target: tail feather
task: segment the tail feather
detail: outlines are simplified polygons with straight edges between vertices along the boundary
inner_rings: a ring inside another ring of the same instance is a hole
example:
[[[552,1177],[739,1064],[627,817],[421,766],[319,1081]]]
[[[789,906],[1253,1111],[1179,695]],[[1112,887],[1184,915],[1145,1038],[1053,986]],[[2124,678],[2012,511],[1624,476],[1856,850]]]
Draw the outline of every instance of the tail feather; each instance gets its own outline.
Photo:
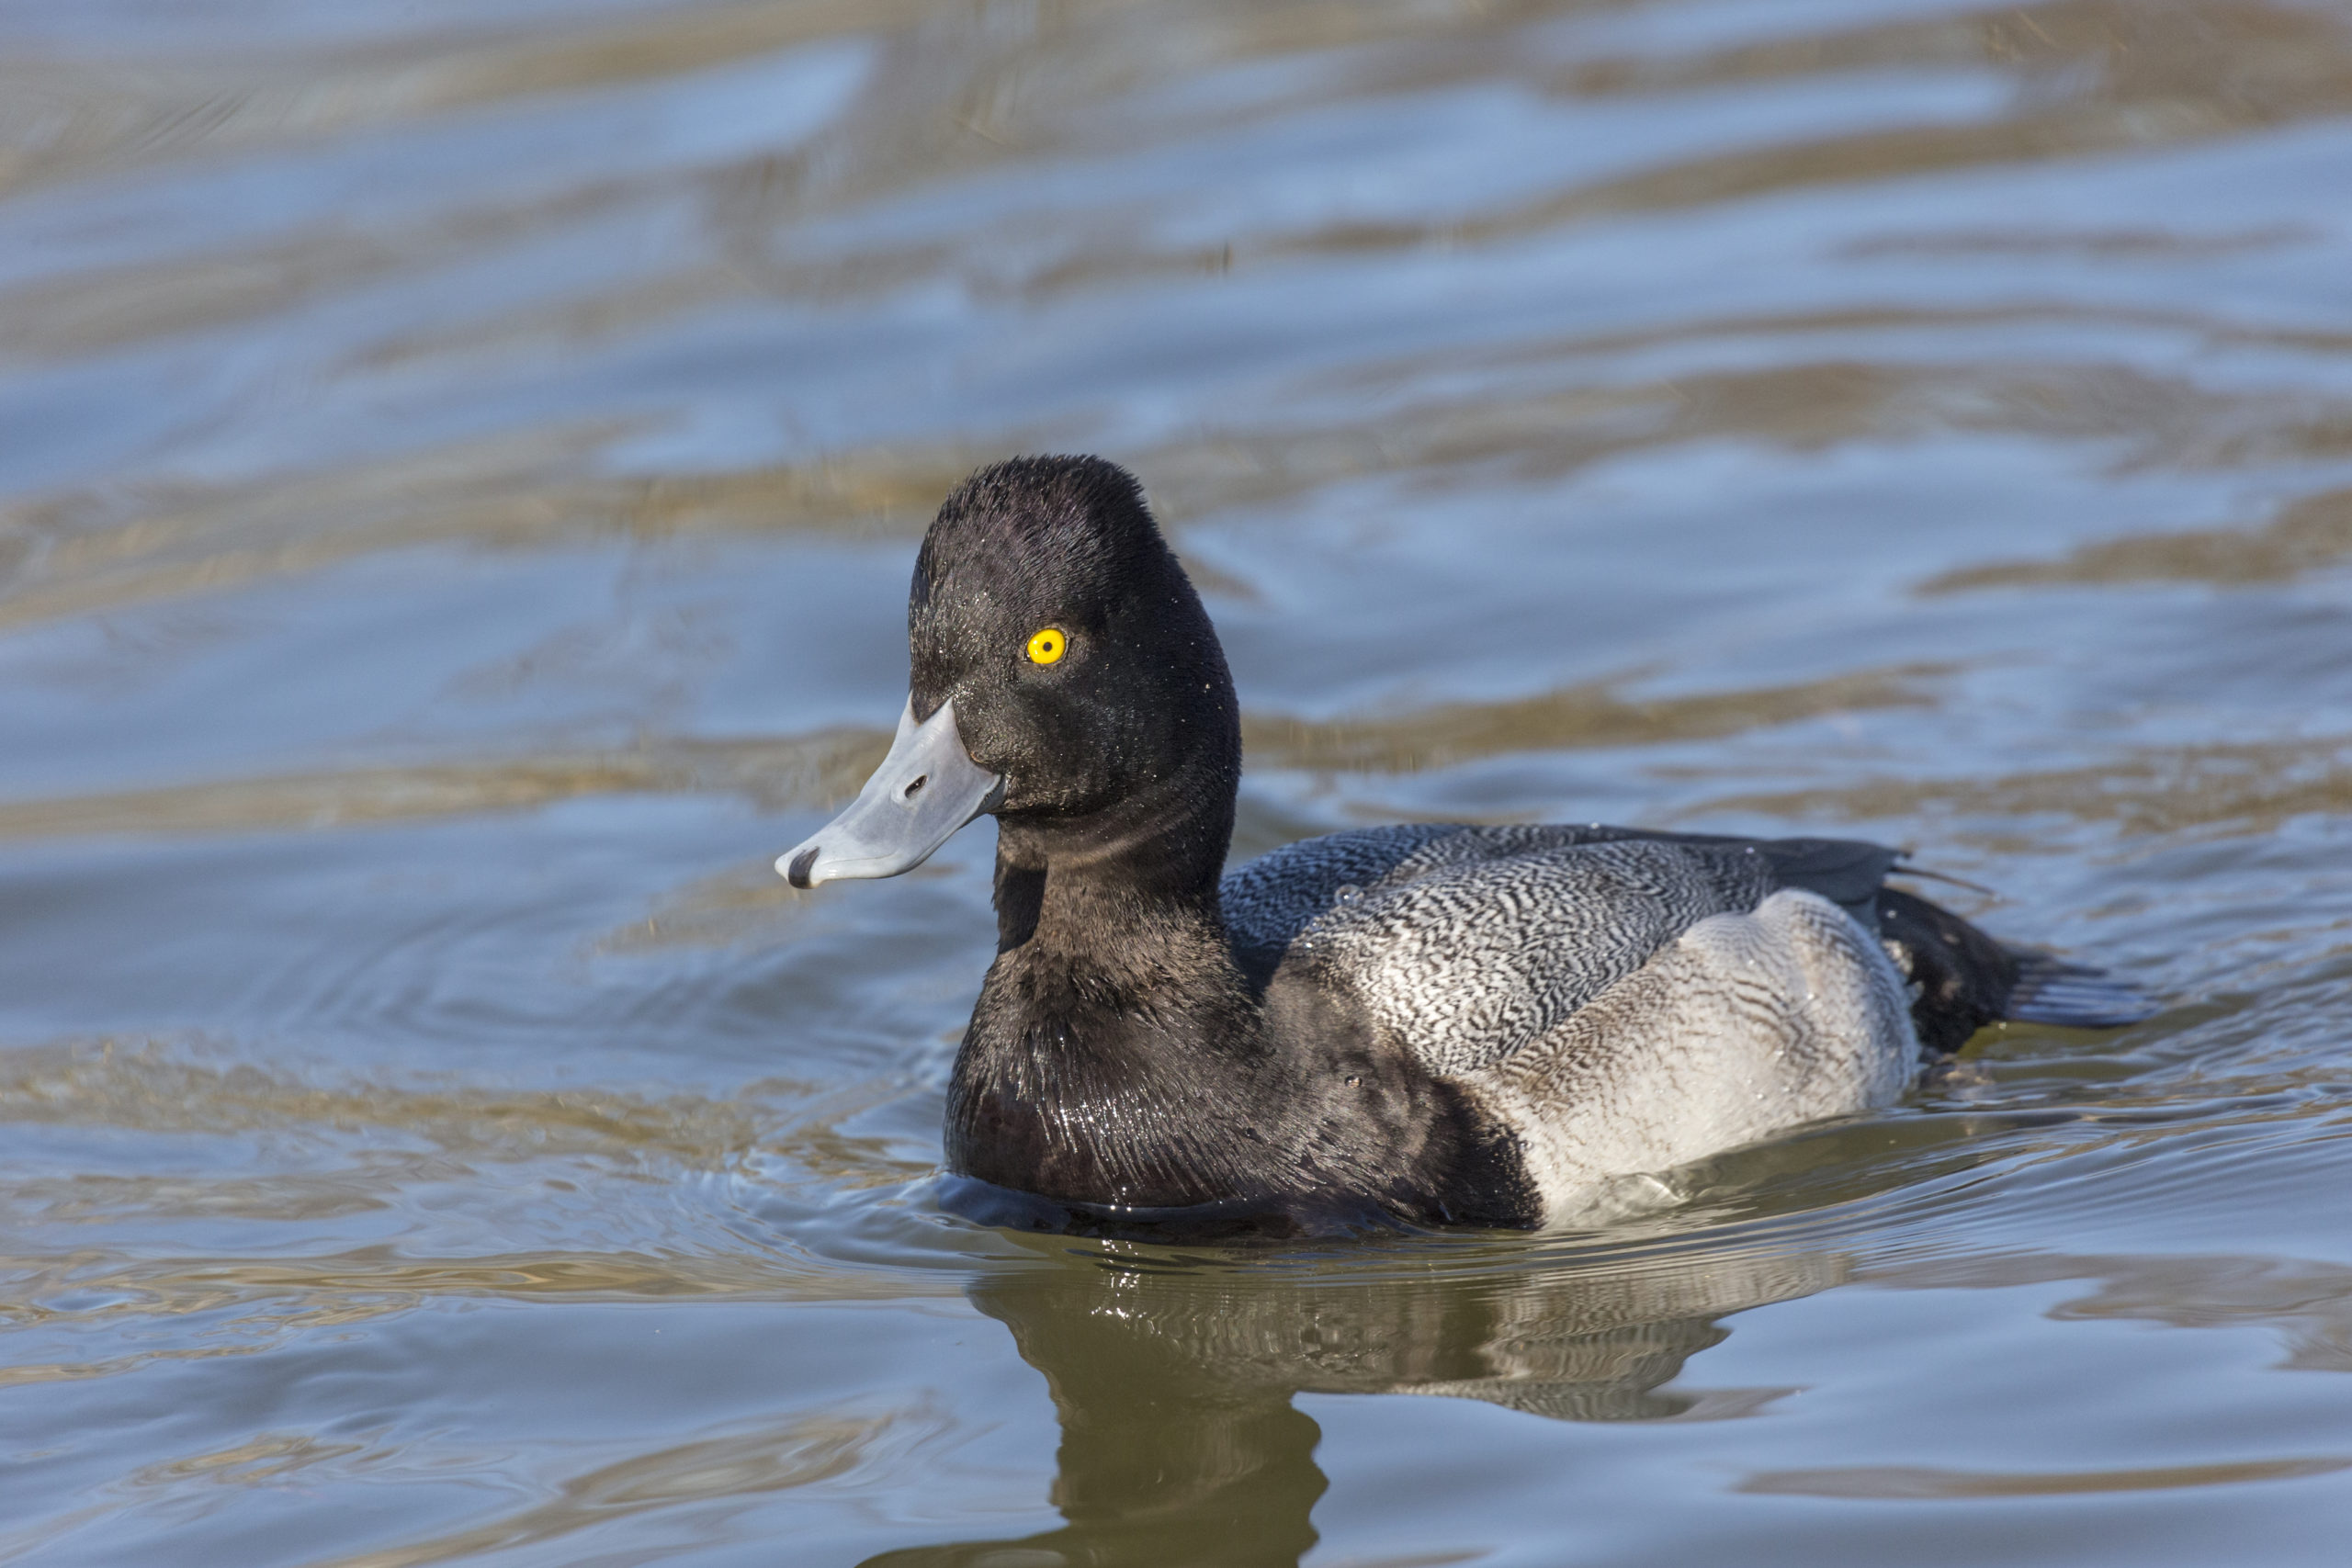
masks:
[[[1882,888],[1875,911],[1882,940],[1914,988],[1913,1019],[1921,1043],[1934,1054],[1956,1053],[1977,1030],[2001,1019],[2085,1029],[2114,1028],[2140,1021],[2160,1010],[2158,1005],[2136,987],[2098,969],[2070,963],[2043,953],[2004,945],[1962,918],[1906,890]]]
[[[2017,977],[2002,1010],[2002,1017],[2012,1021],[2085,1029],[2115,1028],[2142,1021],[2161,1010],[2160,1005],[2134,985],[2097,968],[2070,963],[2039,952],[2012,948],[2007,951],[2016,965]]]

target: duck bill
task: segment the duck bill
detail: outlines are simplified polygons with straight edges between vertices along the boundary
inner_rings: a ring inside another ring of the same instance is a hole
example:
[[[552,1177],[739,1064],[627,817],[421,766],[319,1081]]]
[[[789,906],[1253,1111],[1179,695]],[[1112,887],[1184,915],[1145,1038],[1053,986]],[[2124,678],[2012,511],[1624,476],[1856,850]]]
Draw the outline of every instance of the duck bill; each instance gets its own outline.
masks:
[[[831,880],[892,877],[918,867],[962,827],[1001,803],[1005,780],[971,761],[956,728],[951,699],[918,724],[910,696],[886,759],[848,808],[807,840],[777,858],[775,868],[795,887],[808,889]]]

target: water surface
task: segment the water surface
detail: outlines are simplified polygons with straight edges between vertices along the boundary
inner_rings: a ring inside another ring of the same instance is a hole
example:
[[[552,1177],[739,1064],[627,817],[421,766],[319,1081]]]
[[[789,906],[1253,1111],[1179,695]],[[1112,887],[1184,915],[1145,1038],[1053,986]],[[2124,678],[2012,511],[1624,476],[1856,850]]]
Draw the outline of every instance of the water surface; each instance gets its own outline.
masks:
[[[1269,4],[17,0],[0,29],[0,1560],[44,1564],[600,1564],[2335,1563],[2352,1478],[2352,9],[2286,0]],[[1026,1238],[954,1221],[934,1201],[943,1078],[991,943],[985,825],[904,880],[794,894],[766,866],[856,787],[904,698],[903,597],[914,541],[945,489],[976,462],[1031,450],[1097,450],[1138,472],[1223,628],[1248,715],[1238,854],[1365,821],[1568,819],[1880,837],[1990,891],[1943,890],[1997,933],[2116,966],[2169,1006],[2119,1034],[2000,1030],[1898,1108],[1667,1174],[1657,1212],[1578,1235],[1396,1239],[1232,1254]]]

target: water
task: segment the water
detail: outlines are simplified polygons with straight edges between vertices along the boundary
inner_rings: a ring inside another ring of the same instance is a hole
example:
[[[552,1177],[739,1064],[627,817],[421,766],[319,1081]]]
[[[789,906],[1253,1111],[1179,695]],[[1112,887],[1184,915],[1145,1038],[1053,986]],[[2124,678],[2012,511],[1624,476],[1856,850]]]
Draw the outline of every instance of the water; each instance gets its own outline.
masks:
[[[78,1564],[1044,1564],[2335,1563],[2352,1493],[2352,8],[2280,0],[1559,4],[1021,4],[13,0],[0,33],[0,1560]],[[1994,892],[1944,889],[1996,931],[2119,967],[2170,1007],[2113,1036],[2007,1029],[1896,1110],[1673,1172],[1658,1212],[1576,1236],[1414,1238],[1227,1255],[1020,1238],[946,1218],[933,1195],[944,1068],[990,948],[985,825],[902,881],[793,894],[766,867],[854,788],[903,702],[902,601],[913,542],[946,487],[976,462],[1028,450],[1099,450],[1138,471],[1220,621],[1250,718],[1239,854],[1360,821],[1561,818],[1879,836]]]

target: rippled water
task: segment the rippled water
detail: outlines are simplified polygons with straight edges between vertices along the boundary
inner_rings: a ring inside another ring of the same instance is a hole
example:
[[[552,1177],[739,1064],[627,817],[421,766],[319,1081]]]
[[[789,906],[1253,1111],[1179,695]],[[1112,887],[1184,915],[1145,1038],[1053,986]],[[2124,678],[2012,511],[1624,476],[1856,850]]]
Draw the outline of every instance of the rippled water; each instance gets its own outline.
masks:
[[[2352,1444],[2352,8],[2285,0],[1271,4],[12,0],[0,14],[0,1559],[48,1564],[1252,1563],[2340,1562]],[[944,1068],[991,946],[984,826],[910,878],[795,895],[767,870],[877,758],[904,692],[902,600],[913,540],[946,487],[975,462],[1027,450],[1100,450],[1140,472],[1222,626],[1250,716],[1239,854],[1359,821],[1599,818],[1747,831],[1863,830],[1995,892],[1946,891],[1998,932],[2119,966],[2172,1006],[2109,1037],[2007,1029],[1898,1109],[1675,1173],[1678,1206],[1597,1235],[1393,1241],[1228,1256],[1020,1238],[945,1218],[932,1194]]]

